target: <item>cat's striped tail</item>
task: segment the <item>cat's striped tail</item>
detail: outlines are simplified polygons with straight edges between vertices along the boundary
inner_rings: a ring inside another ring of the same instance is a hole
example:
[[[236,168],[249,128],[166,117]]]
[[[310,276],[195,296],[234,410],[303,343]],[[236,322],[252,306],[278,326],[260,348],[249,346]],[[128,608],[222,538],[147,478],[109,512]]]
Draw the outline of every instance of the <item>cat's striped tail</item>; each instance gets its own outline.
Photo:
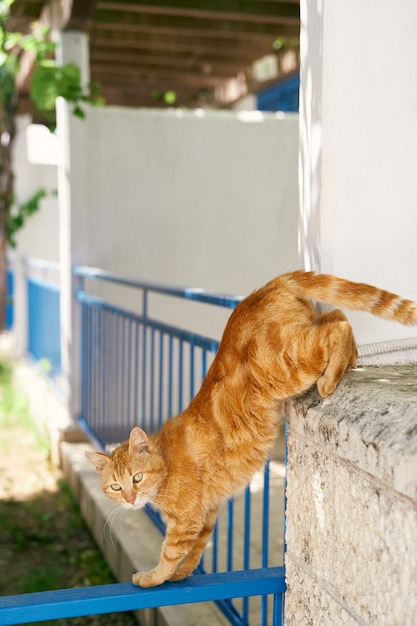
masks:
[[[300,270],[283,275],[291,289],[299,296],[310,298],[314,300],[329,303],[335,306],[364,311],[389,320],[393,320],[405,325],[417,325],[417,303],[406,299],[382,289],[363,283],[358,283],[326,274],[317,274]]]

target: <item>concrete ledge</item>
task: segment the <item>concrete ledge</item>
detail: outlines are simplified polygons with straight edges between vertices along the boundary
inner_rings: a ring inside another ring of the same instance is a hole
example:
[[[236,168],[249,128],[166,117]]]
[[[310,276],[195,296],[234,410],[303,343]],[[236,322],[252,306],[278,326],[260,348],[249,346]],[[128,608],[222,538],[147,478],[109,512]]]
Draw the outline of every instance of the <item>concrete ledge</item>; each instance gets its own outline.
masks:
[[[80,504],[82,514],[117,579],[121,582],[130,582],[132,574],[136,571],[149,569],[155,566],[158,561],[163,537],[143,511],[123,514],[102,491],[97,473],[85,457],[85,451],[91,448],[90,444],[61,442],[62,466],[67,479]],[[225,626],[229,623],[214,603],[200,603],[198,604],[146,609],[137,612],[141,626]]]
[[[332,396],[323,400],[314,389],[287,404],[289,423],[287,485],[287,567],[286,626],[305,624],[333,625],[338,624],[353,624],[387,626],[413,626],[417,621],[417,365],[363,367],[347,374]]]

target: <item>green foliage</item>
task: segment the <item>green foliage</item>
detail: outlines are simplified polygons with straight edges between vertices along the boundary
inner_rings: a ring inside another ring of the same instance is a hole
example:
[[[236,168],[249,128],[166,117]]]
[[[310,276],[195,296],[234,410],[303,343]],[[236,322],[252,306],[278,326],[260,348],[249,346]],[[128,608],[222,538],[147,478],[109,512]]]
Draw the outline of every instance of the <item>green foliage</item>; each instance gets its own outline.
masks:
[[[27,52],[33,52],[35,55],[35,59],[38,63],[56,51],[56,43],[48,39],[50,31],[47,28],[39,29],[39,34],[33,32],[23,36],[22,35],[20,40],[15,43]],[[13,35],[17,33],[9,33],[9,35]]]
[[[80,104],[82,102],[96,104],[104,103],[99,94],[99,87],[96,85],[88,85],[86,89],[82,86],[80,69],[75,63],[69,63],[63,66],[58,66],[53,60],[43,60],[37,64],[32,75],[30,95],[38,110],[42,112],[47,113],[54,111],[56,98],[61,96],[68,102],[73,104],[73,114],[81,119],[85,118],[85,113]]]
[[[39,210],[41,200],[47,196],[47,193],[45,189],[41,188],[36,191],[26,202],[19,205],[15,203],[14,198],[8,215],[7,216],[7,236],[8,244],[13,248],[15,248],[17,243],[15,238],[18,230],[23,227],[28,217],[29,217]]]
[[[39,28],[25,35],[21,33],[8,31],[6,25],[10,7],[14,0],[0,0],[0,104],[7,105],[10,101],[13,94],[15,79],[19,70],[19,58],[22,51],[33,53],[35,59],[30,92],[30,96],[37,109],[47,116],[54,111],[56,98],[60,96],[73,105],[73,114],[80,118],[85,118],[85,112],[80,104],[85,103],[100,105],[105,102],[101,97],[99,85],[95,84],[84,86],[82,82],[80,69],[75,63],[69,63],[60,67],[51,57],[56,50],[56,44],[49,39],[50,31],[46,28]]]
[[[4,17],[2,16],[7,16],[9,11],[10,6],[13,4],[14,0],[1,0],[0,3],[0,18]]]
[[[289,48],[299,48],[299,37],[287,38],[289,37],[279,37],[274,40],[274,41],[272,45],[275,50],[279,50],[286,47]]]
[[[155,90],[151,92],[151,98],[155,101],[164,101],[165,103],[166,104],[171,105],[175,104],[175,103],[177,99],[177,93],[173,90],[166,90],[168,91],[163,92],[159,90]]]
[[[165,103],[171,105],[175,104],[177,97],[177,96],[176,92],[172,90],[169,90],[164,93],[164,99]]]
[[[13,183],[12,166],[12,146],[15,134],[15,116],[17,109],[17,96],[16,81],[19,72],[21,55],[31,55],[34,61],[32,82],[30,96],[34,104],[49,122],[55,124],[55,100],[59,95],[71,103],[73,114],[79,118],[85,118],[83,103],[103,104],[99,87],[95,85],[83,86],[79,68],[72,62],[61,67],[51,58],[57,45],[50,38],[50,31],[36,23],[28,34],[8,31],[8,21],[10,14],[10,8],[14,0],[0,0],[0,135],[2,139],[0,147],[0,198],[1,226],[0,238],[6,239],[13,248],[16,244],[15,237],[16,231],[22,227],[26,219],[39,208],[39,203],[45,194],[44,190],[39,190],[25,203],[19,206],[13,205],[11,191]],[[4,287],[6,278],[4,271],[0,278],[0,332],[4,324],[5,294]],[[0,256],[5,257],[5,246],[2,246]],[[1,266],[6,268],[6,260],[1,258]]]
[[[8,104],[10,101],[14,91],[14,83],[18,68],[18,57],[12,54],[7,54],[0,45],[0,104],[4,106]],[[0,28],[0,35],[2,32]]]
[[[39,361],[39,365],[41,369],[44,373],[49,374],[52,370],[52,364],[49,359],[45,358],[43,358]]]

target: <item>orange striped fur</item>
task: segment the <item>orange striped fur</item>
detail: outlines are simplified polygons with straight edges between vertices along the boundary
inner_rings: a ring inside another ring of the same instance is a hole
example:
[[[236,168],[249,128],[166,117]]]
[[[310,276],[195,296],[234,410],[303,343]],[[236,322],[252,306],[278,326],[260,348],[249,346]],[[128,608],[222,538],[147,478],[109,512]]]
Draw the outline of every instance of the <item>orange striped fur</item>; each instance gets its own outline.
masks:
[[[142,508],[148,501],[161,511],[167,521],[167,530],[158,565],[149,572],[139,572],[133,575],[133,583],[145,587],[161,584],[164,580],[182,580],[195,569],[212,531],[220,505],[224,499],[246,484],[263,465],[273,444],[281,416],[283,399],[302,393],[315,383],[322,397],[332,393],[346,370],[355,366],[357,351],[350,323],[339,309],[319,316],[308,298],[344,307],[362,310],[405,324],[417,325],[417,304],[380,289],[327,275],[316,275],[310,272],[296,271],[276,278],[241,302],[230,317],[216,356],[199,392],[185,411],[165,424],[160,432],[149,437],[139,428],[133,428],[130,438],[109,455],[91,452],[86,454],[100,474],[104,492],[127,508]]]

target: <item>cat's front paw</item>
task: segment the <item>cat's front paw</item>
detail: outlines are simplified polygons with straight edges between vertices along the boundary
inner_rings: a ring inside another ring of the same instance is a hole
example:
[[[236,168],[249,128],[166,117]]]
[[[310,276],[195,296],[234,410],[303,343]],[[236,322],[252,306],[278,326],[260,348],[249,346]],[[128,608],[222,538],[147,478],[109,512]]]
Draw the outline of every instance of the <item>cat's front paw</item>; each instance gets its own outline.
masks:
[[[135,573],[132,577],[132,584],[145,588],[156,586],[162,584],[166,580],[155,574],[154,570],[147,572],[139,572]]]

